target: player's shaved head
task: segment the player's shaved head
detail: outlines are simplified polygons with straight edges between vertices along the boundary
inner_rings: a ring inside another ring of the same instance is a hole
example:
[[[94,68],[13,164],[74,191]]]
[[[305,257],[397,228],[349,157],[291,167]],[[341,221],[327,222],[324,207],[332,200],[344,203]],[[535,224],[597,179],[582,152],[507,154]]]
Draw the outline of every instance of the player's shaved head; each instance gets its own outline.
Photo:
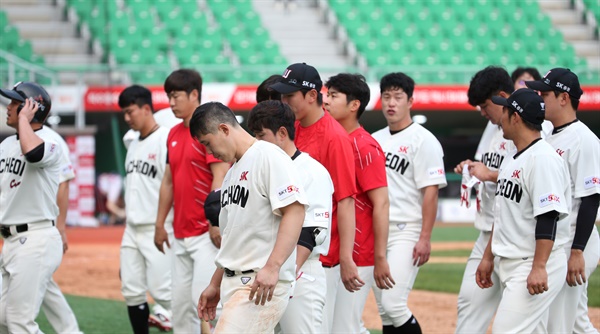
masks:
[[[232,110],[226,106],[219,102],[208,102],[198,107],[194,112],[190,121],[190,132],[193,137],[198,137],[200,134],[205,135],[211,133],[216,133],[219,125],[222,124],[226,124],[234,127],[238,127],[240,126]]]
[[[295,128],[294,124],[295,120],[295,116],[289,105],[275,100],[267,100],[256,105],[250,112],[248,120],[248,128],[255,134],[267,129],[271,130],[274,134],[282,127],[286,128],[288,133],[289,139],[293,140],[295,136]]]
[[[497,95],[501,92],[504,92],[508,95],[512,94],[514,90],[514,85],[511,77],[505,69],[501,67],[489,66],[484,69],[476,73],[471,80],[467,95],[469,104],[473,106],[477,106],[482,104],[493,96]]]

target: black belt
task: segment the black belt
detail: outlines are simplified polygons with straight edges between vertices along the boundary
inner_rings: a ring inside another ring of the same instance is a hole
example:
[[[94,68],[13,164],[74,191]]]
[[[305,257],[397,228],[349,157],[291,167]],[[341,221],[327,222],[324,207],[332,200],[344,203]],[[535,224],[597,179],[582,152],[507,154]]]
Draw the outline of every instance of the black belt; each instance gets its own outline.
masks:
[[[338,263],[334,265],[329,266],[331,265],[327,265],[323,264],[322,267],[325,268],[333,268],[339,265],[339,263]]]
[[[236,274],[236,271],[228,269],[229,268],[224,268],[225,274],[228,277],[232,277],[236,275],[237,274],[248,274],[256,272],[253,270],[248,270],[239,272],[239,270]]]
[[[0,227],[0,234],[5,238],[12,236],[10,229],[10,225],[3,225],[1,226]],[[29,230],[29,225],[27,224],[21,224],[19,225],[15,225],[15,229],[17,233],[20,233],[25,232]],[[52,226],[55,226],[55,222],[53,220],[52,222]]]

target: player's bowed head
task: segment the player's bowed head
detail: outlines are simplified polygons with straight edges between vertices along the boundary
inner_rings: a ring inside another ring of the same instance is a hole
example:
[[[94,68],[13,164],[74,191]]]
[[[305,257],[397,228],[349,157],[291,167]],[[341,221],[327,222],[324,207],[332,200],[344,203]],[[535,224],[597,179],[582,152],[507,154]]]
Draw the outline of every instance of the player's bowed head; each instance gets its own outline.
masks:
[[[208,153],[213,154],[215,158],[232,163],[239,159],[254,142],[256,140],[241,127],[231,109],[219,102],[208,102],[198,107],[194,112],[190,121],[190,132],[192,136],[207,148]]]

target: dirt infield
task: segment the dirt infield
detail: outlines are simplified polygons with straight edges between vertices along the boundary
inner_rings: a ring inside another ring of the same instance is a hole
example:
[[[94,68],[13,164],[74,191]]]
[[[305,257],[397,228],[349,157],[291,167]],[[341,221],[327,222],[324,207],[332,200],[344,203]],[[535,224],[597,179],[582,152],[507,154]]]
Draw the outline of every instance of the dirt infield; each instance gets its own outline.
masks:
[[[124,227],[105,227],[101,228],[68,228],[69,250],[63,259],[61,266],[54,276],[64,293],[76,295],[110,299],[123,300],[120,290],[119,269],[119,247]],[[421,324],[425,333],[453,333],[456,323],[456,307],[457,295],[446,293],[437,293],[422,291],[413,291],[409,300],[409,306]],[[367,328],[381,328],[381,323],[372,293],[369,298],[363,315],[363,319]],[[433,250],[456,249],[469,249],[473,243],[466,242],[452,243],[445,242],[432,244]],[[600,308],[591,308],[590,316],[596,328],[600,328]],[[441,261],[448,262],[465,261],[465,258],[444,258],[432,258],[432,263]]]

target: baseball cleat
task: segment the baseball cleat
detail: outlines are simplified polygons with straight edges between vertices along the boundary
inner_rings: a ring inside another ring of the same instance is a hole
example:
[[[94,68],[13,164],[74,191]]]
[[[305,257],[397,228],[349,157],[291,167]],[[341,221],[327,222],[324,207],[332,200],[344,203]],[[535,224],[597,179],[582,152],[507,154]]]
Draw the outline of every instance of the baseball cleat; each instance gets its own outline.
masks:
[[[164,332],[173,330],[172,329],[172,323],[167,317],[160,313],[156,313],[158,314],[150,314],[148,319],[148,323],[150,327],[155,327]]]

